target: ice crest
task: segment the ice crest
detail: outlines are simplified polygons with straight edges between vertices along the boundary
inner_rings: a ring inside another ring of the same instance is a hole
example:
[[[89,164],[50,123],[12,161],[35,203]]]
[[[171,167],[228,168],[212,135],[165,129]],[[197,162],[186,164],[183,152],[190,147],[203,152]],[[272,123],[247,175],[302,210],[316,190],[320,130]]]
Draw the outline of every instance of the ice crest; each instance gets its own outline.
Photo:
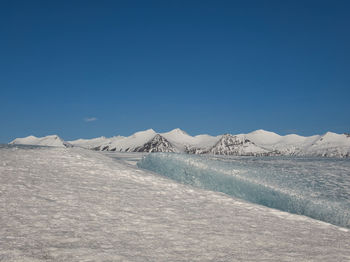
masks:
[[[349,161],[338,159],[275,157],[266,158],[250,157],[226,157],[202,156],[178,154],[164,154],[149,154],[138,163],[139,167],[153,171],[182,183],[209,190],[221,192],[250,202],[292,213],[303,215],[340,226],[350,228],[350,176],[350,165]]]

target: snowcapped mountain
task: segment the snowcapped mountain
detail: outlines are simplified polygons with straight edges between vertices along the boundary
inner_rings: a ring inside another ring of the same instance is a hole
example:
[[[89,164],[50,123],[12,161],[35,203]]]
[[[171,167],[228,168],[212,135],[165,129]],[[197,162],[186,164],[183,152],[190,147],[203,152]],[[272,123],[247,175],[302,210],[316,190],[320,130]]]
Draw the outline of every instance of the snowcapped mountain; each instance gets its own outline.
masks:
[[[30,136],[23,138],[17,138],[8,144],[13,144],[32,145],[44,146],[63,147],[72,147],[72,144],[66,142],[58,136],[56,135],[51,135],[47,136],[39,138],[34,136]]]
[[[102,151],[136,152],[186,152],[186,148],[191,146],[196,148],[205,147],[209,147],[215,144],[221,136],[215,137],[208,135],[199,135],[192,137],[182,130],[177,128],[169,132],[163,133],[157,133],[152,129],[138,132],[128,137],[118,136],[110,138],[101,137],[89,140],[84,139],[80,139],[73,141],[69,141],[72,145],[80,147]]]
[[[219,140],[221,136],[211,136],[206,134],[194,136],[191,136],[184,131],[178,128],[177,128],[169,132],[163,133],[160,134],[164,137],[177,148],[180,152],[185,152],[188,147],[199,148],[205,148],[209,147],[213,145]]]
[[[350,157],[350,137],[345,134],[339,134],[328,132],[323,135],[317,135],[306,137],[300,136],[295,134],[291,134],[283,136],[278,135],[272,132],[261,130],[257,130],[245,136],[256,144],[277,154],[282,155],[313,156],[338,157]]]
[[[104,141],[99,145],[92,147],[92,149],[100,151],[108,151],[131,152],[135,152],[136,149],[141,147],[152,140],[157,134],[153,129],[148,129],[148,130],[137,132],[132,135],[127,137],[121,136],[116,136],[111,138]],[[75,141],[72,141],[72,143],[78,146],[85,147]]]
[[[243,135],[238,135],[224,134],[220,139],[209,151],[209,153],[217,155],[225,155],[248,156],[267,155],[271,152],[267,150],[258,146]]]
[[[317,139],[310,144],[304,147],[297,155],[315,156],[336,157],[350,157],[350,137],[345,134],[339,134],[328,132]]]
[[[228,134],[217,136],[203,135],[191,136],[182,130],[178,128],[165,133],[158,133],[151,129],[134,133],[133,135],[127,137],[121,136],[115,136],[110,138],[102,137],[91,139],[82,139],[66,142],[56,135],[39,138],[32,136],[24,138],[17,138],[9,144],[24,144],[65,147],[70,146],[74,146],[101,151],[136,152],[183,152],[191,154],[241,155],[247,156],[280,155],[313,156],[338,157],[350,157],[350,134],[338,134],[329,132],[323,135],[317,135],[305,137],[294,134],[282,136],[275,133],[263,130],[259,130],[246,134],[240,134],[236,135]]]
[[[101,137],[99,137],[91,139],[79,139],[72,141],[70,141],[68,142],[74,146],[83,147],[83,148],[92,149],[98,147],[103,144],[107,144],[114,138],[107,138],[103,136]]]
[[[158,134],[156,136],[142,146],[138,147],[134,149],[134,152],[178,152],[178,150],[166,139],[162,136]]]
[[[295,155],[297,154],[306,147],[310,145],[321,137],[318,135],[307,137],[300,136],[295,134],[291,134],[283,136],[278,135],[278,134],[260,129],[250,133],[246,134],[245,137],[261,147],[265,148],[276,153],[283,155]]]

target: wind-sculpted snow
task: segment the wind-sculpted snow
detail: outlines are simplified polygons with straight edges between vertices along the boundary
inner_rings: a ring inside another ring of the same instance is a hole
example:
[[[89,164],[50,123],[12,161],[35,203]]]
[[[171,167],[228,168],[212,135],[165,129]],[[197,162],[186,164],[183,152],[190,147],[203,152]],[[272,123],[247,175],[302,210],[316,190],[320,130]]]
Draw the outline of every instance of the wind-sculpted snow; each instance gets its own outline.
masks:
[[[247,201],[289,212],[306,216],[341,226],[350,228],[350,161],[342,159],[293,158],[269,157],[262,158],[252,157],[238,157],[230,158],[207,156],[200,156],[176,154],[149,154],[139,162],[138,166],[158,173],[185,184],[201,188],[225,193],[229,195],[243,199]]]

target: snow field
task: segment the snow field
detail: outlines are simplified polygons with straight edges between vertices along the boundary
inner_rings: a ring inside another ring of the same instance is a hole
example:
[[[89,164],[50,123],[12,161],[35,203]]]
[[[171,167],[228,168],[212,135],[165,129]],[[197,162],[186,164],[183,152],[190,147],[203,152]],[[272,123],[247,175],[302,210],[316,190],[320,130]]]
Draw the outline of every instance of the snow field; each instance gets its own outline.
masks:
[[[5,261],[241,261],[348,261],[350,257],[350,232],[346,229],[303,217],[252,204],[217,193],[203,190],[180,184],[147,171],[142,170],[99,153],[77,148],[32,148],[11,147],[0,149],[0,260]]]

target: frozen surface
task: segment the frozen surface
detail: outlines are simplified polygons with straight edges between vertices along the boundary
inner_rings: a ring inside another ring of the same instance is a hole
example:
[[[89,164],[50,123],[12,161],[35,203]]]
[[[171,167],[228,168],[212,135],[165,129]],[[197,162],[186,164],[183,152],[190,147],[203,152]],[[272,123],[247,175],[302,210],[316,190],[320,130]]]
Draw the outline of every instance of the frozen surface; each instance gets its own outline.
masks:
[[[131,165],[136,166],[139,161],[145,156],[150,153],[138,152],[113,152],[105,151],[100,153],[102,153],[102,154],[110,157],[117,160],[123,161],[123,162]]]
[[[151,170],[185,184],[225,193],[251,202],[293,213],[304,215],[337,225],[350,228],[350,161],[346,159],[274,157],[222,157],[159,153],[149,155],[137,164],[141,167]]]
[[[95,152],[77,148],[56,148],[8,147],[0,148],[0,261],[350,261],[350,232],[346,229],[301,216],[291,214],[245,202],[225,195],[180,184],[147,171],[141,170],[123,162]]]

